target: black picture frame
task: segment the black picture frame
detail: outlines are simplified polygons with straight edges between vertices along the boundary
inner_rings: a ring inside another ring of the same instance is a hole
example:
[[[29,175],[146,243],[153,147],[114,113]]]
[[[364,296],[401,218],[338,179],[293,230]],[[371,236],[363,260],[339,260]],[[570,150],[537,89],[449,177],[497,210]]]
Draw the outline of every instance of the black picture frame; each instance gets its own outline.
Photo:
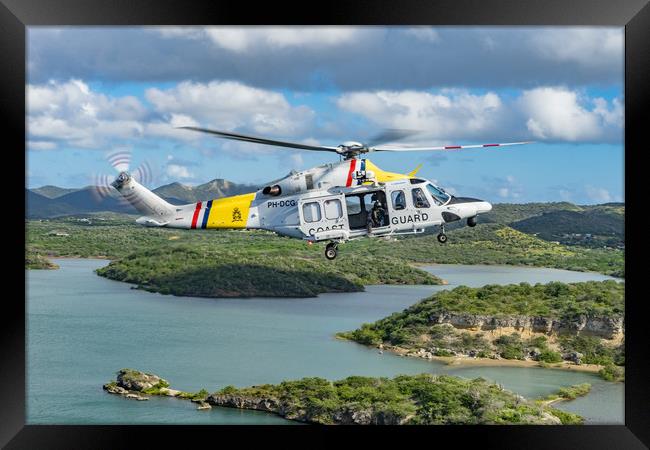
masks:
[[[25,246],[13,234],[25,236],[25,223],[17,215],[26,206],[11,186],[20,186],[21,164],[25,165],[25,47],[26,27],[34,25],[149,25],[254,24],[391,25],[601,25],[625,27],[625,189],[627,204],[625,232],[628,242],[626,253],[626,353],[625,426],[567,426],[555,427],[499,426],[370,428],[352,427],[257,427],[163,426],[45,426],[25,425],[25,310],[20,294],[26,286],[19,264],[6,264],[7,280],[18,286],[16,295],[3,295],[2,356],[0,379],[0,444],[9,448],[111,448],[132,447],[143,442],[150,446],[177,436],[191,445],[225,445],[224,434],[245,435],[247,445],[285,442],[278,439],[286,433],[298,434],[294,441],[311,447],[311,434],[316,433],[338,446],[354,432],[368,438],[396,437],[404,444],[416,436],[431,440],[429,445],[442,445],[442,438],[452,438],[451,442],[503,448],[626,448],[646,448],[650,443],[650,399],[648,361],[649,329],[643,307],[644,297],[634,295],[639,286],[639,265],[629,261],[643,261],[640,246],[630,244],[644,220],[635,213],[646,200],[639,194],[633,180],[642,180],[644,167],[636,155],[644,152],[644,112],[650,106],[648,85],[650,80],[650,7],[647,0],[610,1],[606,0],[543,1],[523,0],[438,0],[382,0],[330,1],[322,4],[265,2],[249,3],[230,0],[202,1],[142,0],[0,0],[0,110],[5,156],[12,160],[4,174],[5,194],[17,204],[4,206],[4,225],[16,224],[16,231],[7,231],[6,240],[17,241],[11,256],[19,260]]]

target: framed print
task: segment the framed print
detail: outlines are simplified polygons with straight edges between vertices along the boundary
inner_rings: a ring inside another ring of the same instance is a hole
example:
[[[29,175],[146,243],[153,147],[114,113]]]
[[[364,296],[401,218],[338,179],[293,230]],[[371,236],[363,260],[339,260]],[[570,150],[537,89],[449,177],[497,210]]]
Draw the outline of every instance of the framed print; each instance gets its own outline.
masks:
[[[633,216],[643,201],[636,193],[647,90],[650,9],[646,2],[484,2],[360,2],[323,5],[318,12],[272,4],[253,8],[231,2],[50,2],[2,0],[3,115],[10,176],[24,164],[25,198],[6,215],[23,208],[24,295],[5,302],[2,443],[9,448],[123,447],[180,433],[200,442],[222,433],[266,439],[297,433],[380,435],[441,434],[507,448],[643,448],[648,445],[647,333],[638,289],[639,245],[626,245],[644,219]]]

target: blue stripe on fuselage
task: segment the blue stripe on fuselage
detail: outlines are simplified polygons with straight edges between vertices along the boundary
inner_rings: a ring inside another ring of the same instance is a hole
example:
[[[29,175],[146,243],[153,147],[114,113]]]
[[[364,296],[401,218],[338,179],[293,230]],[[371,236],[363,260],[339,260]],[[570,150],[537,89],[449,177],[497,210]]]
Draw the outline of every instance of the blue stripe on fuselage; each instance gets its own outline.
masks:
[[[361,166],[360,170],[361,172],[365,172],[366,168],[366,161],[365,159],[361,159]],[[357,185],[361,185],[362,184],[362,180],[360,179],[358,180],[357,181]]]
[[[211,200],[210,199],[207,203],[206,209],[204,213],[201,229],[206,229],[207,224],[210,211],[212,204],[213,201]]]

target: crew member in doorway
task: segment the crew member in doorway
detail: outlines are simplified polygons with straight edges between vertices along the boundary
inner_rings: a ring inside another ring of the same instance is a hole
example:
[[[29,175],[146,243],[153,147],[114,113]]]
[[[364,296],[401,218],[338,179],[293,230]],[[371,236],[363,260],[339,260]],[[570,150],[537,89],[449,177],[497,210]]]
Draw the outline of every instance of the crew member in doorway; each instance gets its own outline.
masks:
[[[379,200],[377,194],[373,194],[371,198],[373,205],[371,210],[367,217],[367,225],[368,233],[371,233],[373,227],[379,227],[384,226],[384,222],[385,216],[386,211],[382,204]]]

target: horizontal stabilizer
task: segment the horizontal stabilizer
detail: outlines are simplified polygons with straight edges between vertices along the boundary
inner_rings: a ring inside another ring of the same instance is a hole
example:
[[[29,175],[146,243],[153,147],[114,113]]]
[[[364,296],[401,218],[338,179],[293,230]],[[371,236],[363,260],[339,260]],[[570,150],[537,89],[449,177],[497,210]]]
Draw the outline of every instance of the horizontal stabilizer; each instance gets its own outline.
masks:
[[[136,220],[136,223],[140,225],[151,227],[162,227],[170,223],[169,222],[169,221],[160,222],[152,218],[144,216],[142,216]]]
[[[413,177],[416,175],[423,166],[423,165],[421,162],[416,168],[407,174],[408,176]]]

